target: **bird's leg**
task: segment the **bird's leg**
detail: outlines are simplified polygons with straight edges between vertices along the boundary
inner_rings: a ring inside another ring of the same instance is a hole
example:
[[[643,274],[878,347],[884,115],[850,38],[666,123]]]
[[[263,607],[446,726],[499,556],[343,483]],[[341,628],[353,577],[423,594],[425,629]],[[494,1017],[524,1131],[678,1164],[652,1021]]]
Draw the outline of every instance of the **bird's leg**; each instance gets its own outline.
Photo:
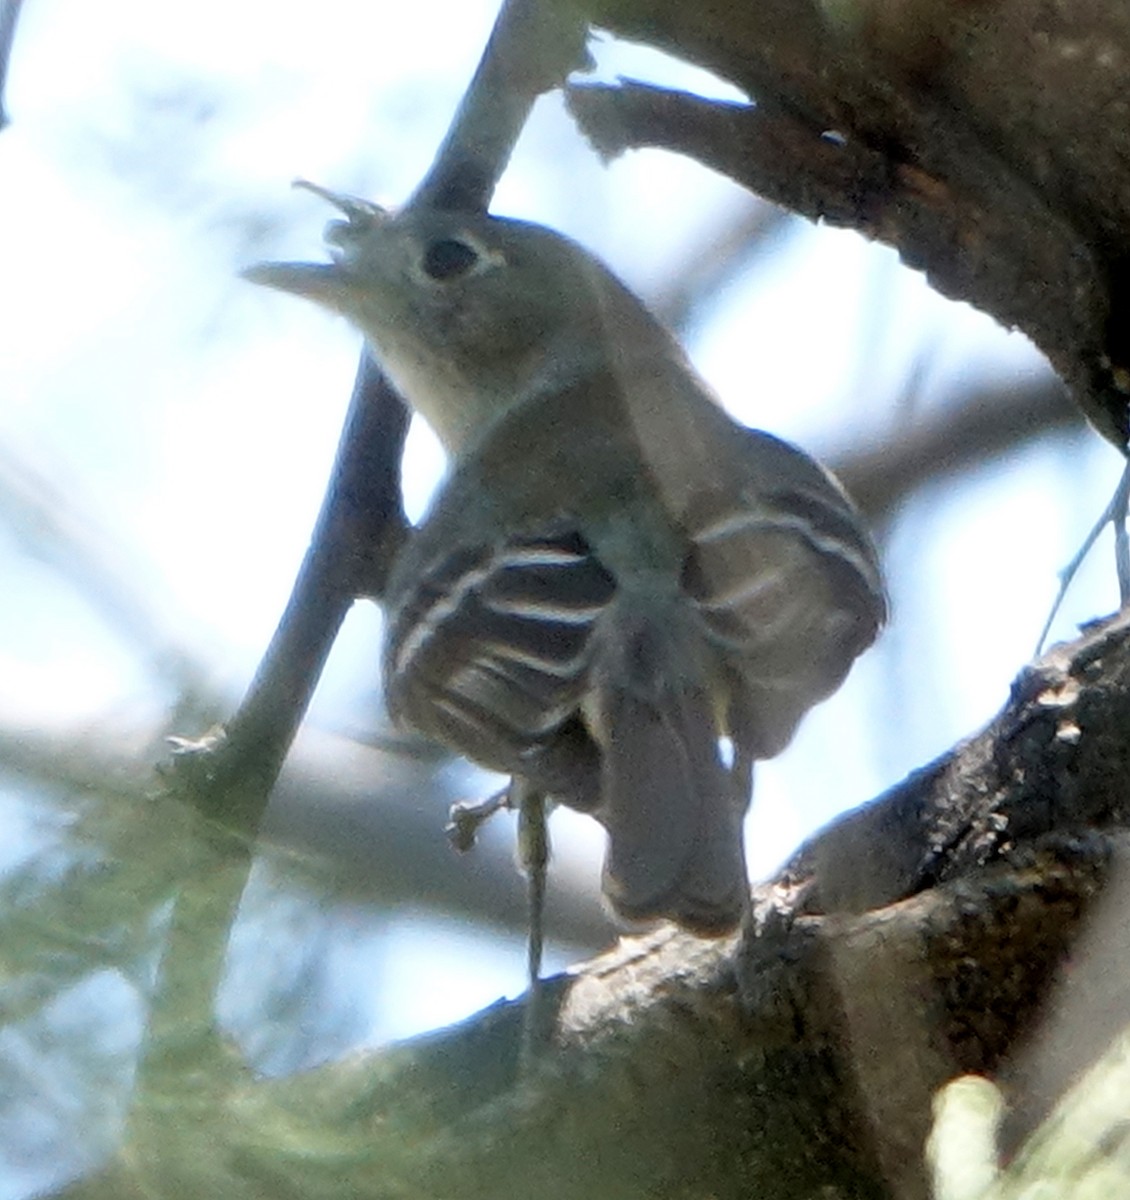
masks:
[[[1127,511],[1130,504],[1130,460],[1128,460],[1111,500],[1090,531],[1076,554],[1060,573],[1060,586],[1038,641],[1036,649],[1037,655],[1041,652],[1053,621],[1060,608],[1065,595],[1078,570],[1100,534],[1108,524],[1113,527],[1115,538],[1115,557],[1121,608],[1130,603],[1130,538],[1127,531]]]
[[[1112,519],[1114,528],[1116,569],[1120,595],[1120,607],[1125,608],[1130,601],[1130,538],[1127,527],[1128,508],[1130,508],[1130,461],[1128,461],[1121,477],[1112,503],[1115,507]]]
[[[510,786],[510,803],[518,812],[518,862],[527,879],[529,924],[527,948],[527,968],[528,990],[522,1038],[521,1059],[524,1066],[532,1059],[540,1039],[542,987],[541,971],[544,942],[544,916],[549,847],[546,794],[516,776]]]
[[[746,814],[752,801],[754,757],[749,737],[743,736],[731,736],[732,752],[732,762],[730,768],[734,804],[742,815]],[[747,879],[744,894],[744,902],[741,923],[743,935],[748,935],[753,923],[753,912],[750,887]]]
[[[461,853],[469,851],[475,844],[478,833],[483,824],[499,811],[512,805],[511,788],[508,786],[482,800],[472,802],[460,801],[451,806],[445,831],[454,848]]]
[[[539,983],[544,940],[544,909],[549,847],[545,794],[523,780],[516,777],[507,787],[478,802],[459,802],[451,806],[446,832],[453,846],[462,853],[471,849],[483,824],[504,807],[518,812],[518,863],[528,882],[529,929],[527,968],[531,990]]]
[[[478,802],[459,802],[451,806],[446,832],[453,846],[462,853],[471,849],[483,824],[503,808],[510,808],[518,813],[517,857],[519,866],[527,880],[528,911],[527,970],[528,992],[522,1034],[520,1056],[523,1066],[532,1060],[540,1040],[542,987],[541,969],[544,946],[544,917],[549,850],[546,795],[521,777],[514,777],[507,787]]]

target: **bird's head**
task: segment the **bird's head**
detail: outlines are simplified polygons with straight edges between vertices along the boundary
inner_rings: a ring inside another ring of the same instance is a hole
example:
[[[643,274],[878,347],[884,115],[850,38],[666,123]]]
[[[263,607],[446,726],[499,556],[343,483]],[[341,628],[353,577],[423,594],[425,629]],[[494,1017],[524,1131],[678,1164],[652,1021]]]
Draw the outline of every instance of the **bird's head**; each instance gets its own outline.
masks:
[[[301,183],[336,206],[346,218],[329,223],[324,236],[332,257],[329,263],[268,262],[255,265],[242,272],[250,281],[305,297],[348,317],[365,334],[391,378],[452,452],[539,386],[599,363],[625,342],[659,334],[645,310],[596,259],[574,242],[542,226],[483,214],[410,205],[396,214],[374,204]]]

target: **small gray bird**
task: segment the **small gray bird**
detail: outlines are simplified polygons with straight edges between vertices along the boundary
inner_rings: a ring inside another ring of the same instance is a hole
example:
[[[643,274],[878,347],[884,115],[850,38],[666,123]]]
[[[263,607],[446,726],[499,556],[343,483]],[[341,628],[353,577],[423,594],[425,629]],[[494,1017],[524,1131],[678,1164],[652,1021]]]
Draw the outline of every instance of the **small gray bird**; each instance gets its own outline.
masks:
[[[542,795],[595,816],[609,833],[603,891],[615,915],[631,923],[666,917],[701,935],[733,930],[749,903],[741,824],[750,797],[752,762],[780,752],[808,708],[834,691],[885,620],[885,602],[876,553],[855,509],[831,476],[795,447],[735,423],[719,406],[671,337],[608,270],[574,242],[536,225],[479,214],[411,206],[393,215],[370,203],[316,189],[347,215],[327,228],[332,263],[261,263],[245,273],[253,281],[315,300],[357,324],[402,395],[436,432],[449,454],[449,472],[429,512],[394,564],[386,597],[385,687],[393,718]]]

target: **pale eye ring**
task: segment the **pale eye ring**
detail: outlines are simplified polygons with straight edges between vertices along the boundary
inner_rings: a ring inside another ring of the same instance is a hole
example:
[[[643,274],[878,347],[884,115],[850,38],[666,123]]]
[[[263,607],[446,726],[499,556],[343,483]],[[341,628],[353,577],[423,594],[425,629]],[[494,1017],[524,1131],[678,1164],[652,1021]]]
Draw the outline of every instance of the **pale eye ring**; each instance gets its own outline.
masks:
[[[457,278],[467,274],[479,263],[480,255],[476,249],[465,241],[455,238],[440,238],[430,243],[426,248],[421,260],[421,270],[430,278],[441,282]]]

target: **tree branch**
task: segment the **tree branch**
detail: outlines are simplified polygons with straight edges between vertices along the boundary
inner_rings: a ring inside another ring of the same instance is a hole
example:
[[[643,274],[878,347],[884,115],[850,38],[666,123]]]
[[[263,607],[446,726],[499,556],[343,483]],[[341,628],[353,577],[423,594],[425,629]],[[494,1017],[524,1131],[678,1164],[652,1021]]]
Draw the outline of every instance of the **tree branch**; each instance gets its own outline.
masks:
[[[359,594],[380,595],[387,567],[408,529],[401,504],[399,461],[409,417],[403,404],[371,357],[363,355],[331,476],[311,542],[280,623],[244,699],[221,739],[186,744],[177,766],[178,782],[193,801],[251,837],[258,828],[266,803],[348,609]]]
[[[411,203],[441,208],[485,211],[537,97],[563,83],[569,73],[588,64],[586,48],[587,26],[582,17],[567,6],[548,4],[541,0],[504,0],[490,37],[475,74],[429,172],[416,191]]]
[[[0,131],[7,127],[9,120],[5,99],[5,94],[10,61],[22,0],[0,0]]]
[[[979,7],[925,0],[905,5],[777,0],[751,5],[725,0],[700,11],[671,0],[590,0],[587,12],[597,24],[704,65],[747,90],[757,107],[720,104],[631,83],[622,89],[572,89],[571,102],[590,135],[608,152],[629,145],[662,145],[688,153],[794,210],[850,226],[895,246],[909,265],[925,269],[935,287],[1024,330],[1046,354],[1099,430],[1124,449],[1130,421],[1130,336],[1125,318],[1130,294],[1130,135],[1126,122],[1113,118],[1127,82],[1124,64],[1130,54],[1130,12],[1121,4],[1104,2],[1067,9],[1049,24],[1035,0],[997,0],[987,20]]]
[[[399,496],[399,460],[407,425],[405,406],[375,363],[363,353],[343,436],[313,538],[278,628],[244,700],[222,735],[212,734],[198,740],[176,739],[180,752],[173,771],[183,797],[243,832],[254,831],[348,608],[359,594],[379,596],[392,558],[408,531]],[[537,0],[505,0],[474,77],[431,168],[414,197],[414,203],[485,209],[537,95],[555,85],[582,59],[586,26],[576,15],[562,15]]]
[[[1128,615],[1098,626],[1072,645],[1060,646],[1020,674],[1008,704],[985,731],[813,838],[772,882],[755,891],[755,924],[741,940],[702,941],[666,926],[546,985],[554,1015],[553,1047],[532,1074],[517,1078],[521,1004],[496,1005],[463,1025],[381,1053],[275,1083],[237,1086],[193,1129],[181,1128],[175,1177],[162,1175],[168,1191],[236,1196],[372,1196],[571,1200],[594,1195],[779,1200],[822,1194],[926,1200],[927,1182],[922,1152],[936,1087],[960,1072],[1002,1074],[1055,996],[1062,965],[1113,868],[1129,851],[1130,619]],[[1091,1016],[1088,1043],[1061,1047],[1056,1078],[1071,1078],[1130,1020],[1130,1006],[1122,996]],[[133,1164],[142,1148],[129,1145],[106,1175],[71,1190],[75,1197],[139,1195]],[[1091,948],[1100,973],[1126,952],[1121,940],[1104,938]],[[1039,1110],[1020,1113],[1011,1136],[1021,1138],[1057,1097],[1048,1087]]]
[[[917,489],[940,478],[977,467],[1039,436],[1086,428],[1078,411],[1070,403],[1064,385],[1049,372],[1047,377],[1024,384],[974,388],[888,437],[879,437],[872,447],[856,446],[828,464],[873,524],[891,515]]]

